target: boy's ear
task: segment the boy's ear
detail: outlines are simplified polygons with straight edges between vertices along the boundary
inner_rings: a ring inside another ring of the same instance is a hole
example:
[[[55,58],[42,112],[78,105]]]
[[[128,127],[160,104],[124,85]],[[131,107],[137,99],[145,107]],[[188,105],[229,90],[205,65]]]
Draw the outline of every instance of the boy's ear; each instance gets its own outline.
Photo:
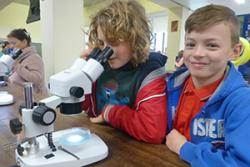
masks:
[[[242,44],[240,43],[236,43],[238,44],[235,44],[234,48],[233,46],[232,54],[230,58],[231,62],[233,60],[235,60],[240,57],[242,50]]]

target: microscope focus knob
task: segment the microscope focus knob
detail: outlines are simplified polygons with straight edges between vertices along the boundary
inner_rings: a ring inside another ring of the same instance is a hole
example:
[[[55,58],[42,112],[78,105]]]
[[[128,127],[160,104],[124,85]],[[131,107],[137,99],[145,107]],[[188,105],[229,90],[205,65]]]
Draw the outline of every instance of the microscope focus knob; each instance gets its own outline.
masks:
[[[83,88],[79,87],[71,87],[70,90],[70,95],[76,97],[76,98],[80,98],[84,95],[84,91]]]
[[[22,124],[17,117],[16,119],[10,120],[9,125],[12,133],[16,135],[17,134],[19,134],[22,130]]]
[[[35,107],[33,114],[32,112],[32,117],[33,121],[37,123],[45,126],[49,126],[50,125],[55,121],[56,117],[56,112],[52,109],[44,105],[39,105],[36,109]]]

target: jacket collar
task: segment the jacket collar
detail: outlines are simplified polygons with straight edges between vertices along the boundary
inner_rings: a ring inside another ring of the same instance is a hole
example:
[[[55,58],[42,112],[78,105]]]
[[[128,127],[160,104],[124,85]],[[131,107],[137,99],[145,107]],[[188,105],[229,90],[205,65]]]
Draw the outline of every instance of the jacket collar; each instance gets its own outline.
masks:
[[[249,86],[245,83],[243,78],[239,73],[231,62],[229,62],[228,65],[225,75],[218,87],[210,98],[207,104],[212,104],[223,98],[224,98],[229,95],[229,94],[235,90],[240,87],[245,87]],[[190,74],[188,70],[186,69],[181,69],[172,74],[169,78],[167,82],[168,82],[168,90],[170,91],[176,89],[182,85],[183,85],[185,81]]]
[[[34,54],[37,54],[35,47],[31,46],[30,46],[28,47],[27,47],[23,49],[22,48],[22,52],[21,55],[16,59],[19,60],[23,60],[25,58],[30,56]]]

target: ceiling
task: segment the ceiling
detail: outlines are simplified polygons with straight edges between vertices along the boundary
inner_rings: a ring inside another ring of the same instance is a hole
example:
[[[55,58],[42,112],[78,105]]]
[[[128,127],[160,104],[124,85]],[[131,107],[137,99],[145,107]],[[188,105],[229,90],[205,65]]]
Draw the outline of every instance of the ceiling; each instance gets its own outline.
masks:
[[[104,1],[105,0],[84,0],[84,6],[90,6]]]
[[[218,4],[227,6],[231,8],[235,11],[237,15],[244,14],[250,14],[250,0],[245,0],[245,4],[241,5],[237,4],[235,1],[236,0],[170,0],[172,1],[180,4],[192,10],[194,10],[202,6],[210,4]]]
[[[151,0],[152,2],[161,6],[168,8],[172,8],[178,6],[178,5],[175,1],[167,0]]]
[[[15,0],[13,1],[21,4],[29,5],[29,1],[31,0]],[[0,1],[1,1],[2,0],[0,0]]]
[[[13,2],[19,3],[20,4],[29,5],[29,1],[31,0],[0,0],[0,10],[1,10],[8,5]],[[99,3],[104,1],[102,0],[84,0],[84,6],[89,6]]]
[[[171,8],[179,5],[189,9],[194,10],[202,6],[213,3],[214,4],[218,4],[225,5],[231,8],[235,11],[237,15],[244,14],[250,14],[250,0],[244,0],[247,2],[243,5],[239,5],[233,0],[150,0],[153,2],[161,6]],[[13,2],[17,2],[17,3],[29,5],[29,0],[0,0],[0,10],[1,10],[8,5]],[[84,6],[90,6],[104,1],[105,0],[84,0]]]
[[[1,10],[7,6],[11,3],[12,3],[13,0],[0,0],[0,10]]]

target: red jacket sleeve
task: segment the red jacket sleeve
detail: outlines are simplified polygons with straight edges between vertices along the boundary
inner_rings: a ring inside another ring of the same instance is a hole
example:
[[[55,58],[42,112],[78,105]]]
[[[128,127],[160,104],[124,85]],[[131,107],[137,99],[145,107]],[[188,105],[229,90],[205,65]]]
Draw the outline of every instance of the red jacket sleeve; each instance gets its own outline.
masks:
[[[82,102],[81,107],[82,105],[82,110],[87,111],[91,105],[91,95],[85,95],[85,100]]]
[[[85,100],[82,102],[81,107],[84,112],[88,114],[89,117],[96,117],[95,108],[95,102],[96,100],[94,96],[92,95],[95,95],[96,91],[94,88],[95,88],[96,84],[97,83],[93,83],[92,88],[92,94],[89,94],[85,95]]]
[[[136,103],[135,109],[132,109],[127,106],[120,106],[118,105],[105,107],[103,114],[105,120],[110,123],[113,127],[121,129],[125,131],[132,136],[138,140],[140,140],[151,143],[162,143],[163,139],[165,138],[167,125],[166,100],[165,91],[166,83],[164,77],[161,77],[149,83],[140,90],[139,91],[136,98]]]

